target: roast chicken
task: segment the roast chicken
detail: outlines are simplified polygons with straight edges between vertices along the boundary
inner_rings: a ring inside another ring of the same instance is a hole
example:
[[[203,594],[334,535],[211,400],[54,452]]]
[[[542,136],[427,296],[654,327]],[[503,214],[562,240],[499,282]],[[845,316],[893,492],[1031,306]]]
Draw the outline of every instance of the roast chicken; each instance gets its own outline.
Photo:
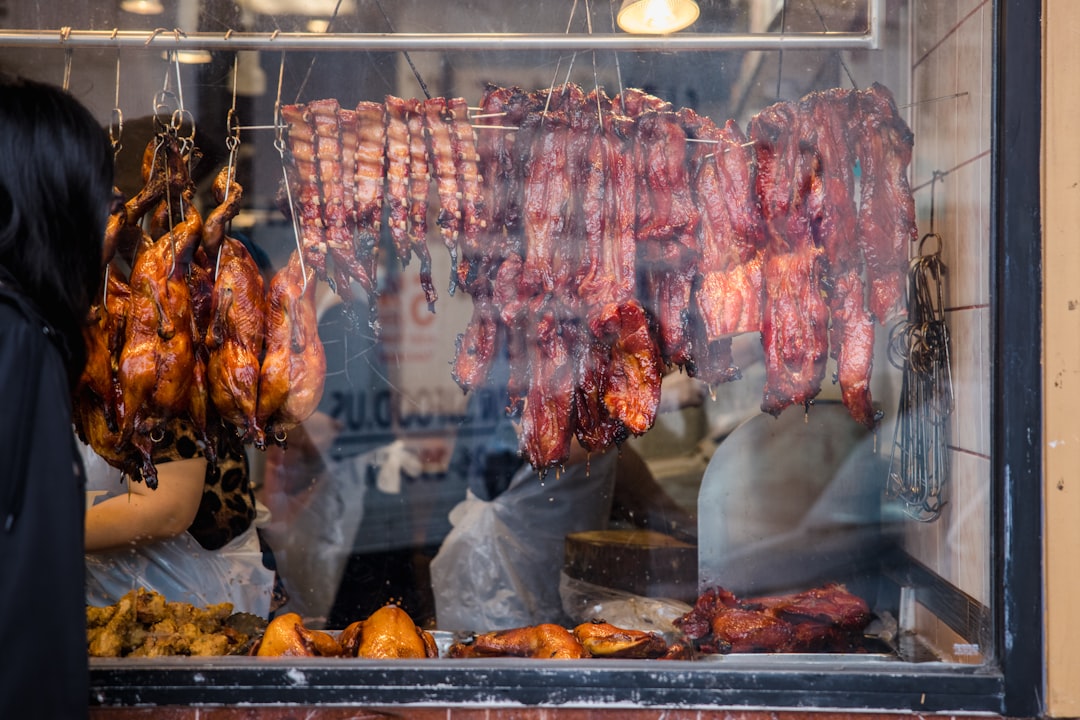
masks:
[[[373,659],[418,659],[438,657],[438,650],[433,636],[428,632],[416,626],[407,612],[394,605],[387,605],[374,612],[366,620],[353,622],[343,630],[338,638],[346,656]]]
[[[334,636],[326,632],[305,628],[300,617],[297,613],[286,613],[274,617],[267,626],[261,638],[252,648],[252,655],[263,657],[287,656],[294,657],[336,657],[342,655],[342,647]]]
[[[477,635],[471,643],[454,643],[447,653],[452,657],[465,658],[507,656],[544,659],[577,659],[589,657],[589,653],[570,631],[560,625],[549,623],[489,632]]]
[[[626,658],[654,658],[663,657],[668,651],[668,645],[662,636],[656,633],[620,628],[600,620],[579,624],[573,630],[573,635],[588,653],[593,657]]]

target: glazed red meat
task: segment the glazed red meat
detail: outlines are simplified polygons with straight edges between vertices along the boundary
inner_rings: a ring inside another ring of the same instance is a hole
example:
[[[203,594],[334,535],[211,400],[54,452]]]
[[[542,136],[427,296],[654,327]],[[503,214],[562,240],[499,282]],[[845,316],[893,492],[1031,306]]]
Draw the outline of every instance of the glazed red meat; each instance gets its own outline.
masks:
[[[874,317],[883,323],[896,313],[904,296],[904,286],[910,247],[917,237],[913,196],[907,178],[913,145],[913,134],[899,114],[891,94],[884,86],[876,83],[869,88],[858,93],[859,110],[852,129],[857,138],[857,153],[861,168],[861,199],[857,223],[857,238],[864,255],[869,286],[869,308]]]
[[[871,316],[866,307],[862,253],[856,238],[855,151],[851,136],[851,126],[858,113],[857,92],[837,89],[808,94],[800,102],[802,141],[815,147],[820,157],[823,187],[820,223],[815,226],[816,241],[824,250],[825,266],[823,286],[830,312],[830,354],[836,361],[843,402],[854,419],[872,429],[878,418],[873,408],[870,390],[874,335]]]
[[[709,588],[700,594],[692,610],[675,621],[675,625],[704,653],[744,652],[844,652],[858,650],[862,645],[863,633],[872,617],[865,601],[836,583],[788,595],[742,600],[723,588]]]
[[[777,103],[758,114],[750,121],[750,135],[755,144],[758,160],[757,186],[767,233],[764,274],[765,300],[762,327],[762,342],[765,355],[766,381],[761,410],[776,415],[791,404],[808,404],[820,391],[828,350],[828,311],[821,294],[821,250],[814,242],[812,227],[820,217],[823,188],[818,157],[812,150],[799,143],[799,121],[796,109],[791,103]]]

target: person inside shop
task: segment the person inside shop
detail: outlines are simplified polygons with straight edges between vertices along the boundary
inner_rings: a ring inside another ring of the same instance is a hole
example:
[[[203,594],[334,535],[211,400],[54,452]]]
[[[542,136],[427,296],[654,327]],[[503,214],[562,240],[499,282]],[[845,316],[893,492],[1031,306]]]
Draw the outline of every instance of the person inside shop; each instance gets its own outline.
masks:
[[[468,402],[467,418],[455,444],[448,472],[468,487],[466,498],[450,512],[451,529],[430,566],[438,628],[453,631],[487,631],[547,623],[570,624],[559,592],[567,534],[608,528],[614,520],[687,538],[696,534],[696,519],[674,502],[657,482],[640,456],[627,445],[589,454],[574,438],[566,465],[541,475],[520,455],[516,422],[505,411],[509,369],[504,352],[492,366],[485,386],[474,390]],[[693,381],[677,384],[678,390],[662,397],[658,412],[667,412],[703,402],[705,386]]]
[[[355,300],[347,305],[327,282],[319,282],[316,292],[316,312],[326,359],[326,377],[319,406],[311,415],[289,431],[285,447],[268,447],[256,495],[268,507],[270,518],[262,531],[273,552],[289,600],[281,610],[298,613],[314,626],[343,627],[354,620],[361,620],[387,600],[381,584],[365,583],[365,594],[373,607],[351,609],[347,618],[330,617],[338,589],[352,553],[354,539],[368,512],[370,475],[376,461],[375,453],[392,442],[387,400],[390,392],[388,373],[367,320],[369,314],[364,292],[355,282],[352,287]]]
[[[258,496],[270,509],[270,521],[263,529],[283,578],[289,600],[283,610],[295,611],[313,625],[339,629],[364,618],[390,602],[399,606],[420,626],[433,626],[435,613],[427,569],[449,527],[446,515],[465,490],[447,487],[442,474],[425,468],[418,445],[403,435],[395,408],[403,402],[394,366],[387,356],[392,350],[393,309],[401,294],[401,272],[390,264],[379,269],[382,331],[377,335],[368,322],[372,315],[365,291],[354,282],[348,305],[328,283],[320,282],[316,293],[319,333],[326,354],[326,377],[321,403],[312,415],[290,431],[286,448],[269,448]]]
[[[87,357],[81,330],[99,281],[105,224],[112,198],[113,164],[108,136],[89,110],[68,93],[50,85],[0,74],[0,398],[0,433],[6,448],[0,457],[0,644],[13,652],[0,675],[0,718],[86,718],[89,692],[84,591],[83,529],[85,501],[83,469],[73,437],[71,394]]]
[[[158,475],[157,487],[152,489],[143,481],[112,467],[87,444],[81,447],[87,474],[88,505],[85,518],[86,578],[86,602],[98,607],[114,604],[127,592],[139,588],[160,593],[169,602],[186,602],[198,607],[231,602],[234,611],[269,617],[274,597],[275,573],[266,566],[256,529],[256,506],[246,450],[235,433],[221,425],[210,434],[216,446],[217,462],[208,463],[189,421],[179,418],[169,422],[155,441],[153,456]]]

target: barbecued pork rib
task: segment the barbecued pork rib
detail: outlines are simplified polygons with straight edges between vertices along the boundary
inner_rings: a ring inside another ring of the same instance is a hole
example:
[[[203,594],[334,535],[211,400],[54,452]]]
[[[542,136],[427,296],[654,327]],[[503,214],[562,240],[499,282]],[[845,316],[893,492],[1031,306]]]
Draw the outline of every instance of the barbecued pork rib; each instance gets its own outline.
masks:
[[[315,270],[317,276],[323,279],[327,278],[326,269],[327,241],[322,210],[322,200],[316,156],[316,132],[312,116],[303,104],[290,104],[281,106],[281,115],[288,128],[286,139],[288,152],[287,167],[293,206],[290,210],[299,227],[305,263]]]
[[[910,245],[917,240],[914,201],[907,177],[913,146],[913,133],[900,116],[889,90],[876,82],[869,88],[858,92],[858,112],[851,130],[857,138],[856,148],[861,170],[861,198],[856,233],[865,258],[869,289],[869,309],[878,322],[884,323],[899,310],[904,296]]]
[[[765,298],[762,327],[762,340],[765,356],[766,378],[762,410],[777,415],[790,404],[808,404],[819,393],[828,351],[828,311],[821,294],[821,250],[814,242],[812,227],[820,218],[822,190],[819,156],[798,142],[798,111],[789,103],[776,103],[752,118],[749,130],[758,156],[757,186],[767,233],[764,274]]]

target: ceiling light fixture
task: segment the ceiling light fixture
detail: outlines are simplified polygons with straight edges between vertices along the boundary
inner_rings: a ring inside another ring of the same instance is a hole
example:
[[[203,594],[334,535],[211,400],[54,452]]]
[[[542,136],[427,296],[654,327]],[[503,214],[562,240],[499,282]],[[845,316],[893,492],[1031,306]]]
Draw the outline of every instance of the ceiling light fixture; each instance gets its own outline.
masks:
[[[213,59],[210,51],[204,49],[202,50],[191,50],[163,51],[161,54],[162,59],[175,61],[182,64],[209,64]]]
[[[140,15],[153,15],[162,14],[164,10],[163,4],[158,0],[122,0],[119,8],[123,11]]]
[[[618,26],[628,33],[639,34],[667,34],[682,30],[694,23],[697,19],[700,11],[697,3],[692,0],[623,0],[617,19]]]

